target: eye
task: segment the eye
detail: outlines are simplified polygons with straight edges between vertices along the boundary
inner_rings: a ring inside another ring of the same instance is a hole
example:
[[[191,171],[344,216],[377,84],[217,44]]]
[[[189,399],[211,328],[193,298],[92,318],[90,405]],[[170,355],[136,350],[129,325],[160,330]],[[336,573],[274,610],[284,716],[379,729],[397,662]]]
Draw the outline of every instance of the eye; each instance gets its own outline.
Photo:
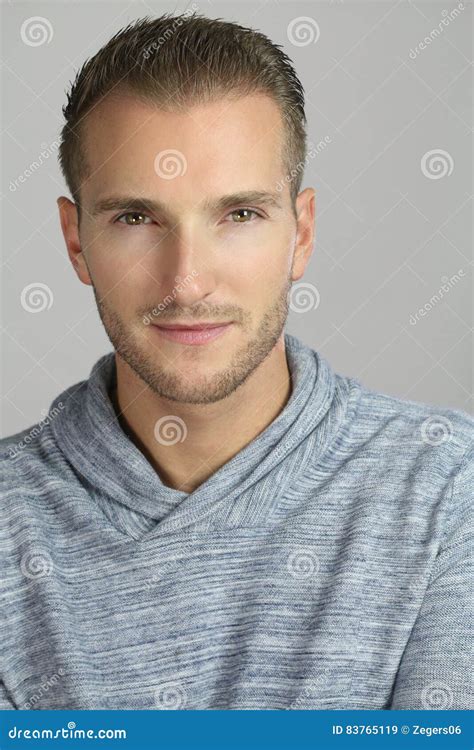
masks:
[[[140,219],[147,219],[152,222],[151,218],[140,212],[129,212],[123,214],[118,217],[115,221],[121,223],[131,226],[139,226],[146,223]],[[125,222],[120,220],[125,219]]]
[[[251,220],[246,217],[251,214],[252,214],[258,218],[264,218],[261,214],[254,210],[249,208],[242,207],[234,210],[228,216],[235,216],[241,214],[236,221],[232,220],[232,223],[250,223],[255,219]]]

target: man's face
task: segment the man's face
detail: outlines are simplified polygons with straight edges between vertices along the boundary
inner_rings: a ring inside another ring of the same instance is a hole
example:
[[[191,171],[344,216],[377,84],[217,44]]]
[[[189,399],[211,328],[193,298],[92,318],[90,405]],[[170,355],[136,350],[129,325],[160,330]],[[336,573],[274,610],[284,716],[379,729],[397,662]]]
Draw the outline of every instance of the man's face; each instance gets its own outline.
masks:
[[[313,190],[298,195],[306,251],[297,246],[300,233],[292,209],[288,185],[278,189],[285,175],[281,156],[283,132],[280,112],[270,97],[254,95],[192,107],[185,113],[168,112],[125,95],[103,100],[87,117],[84,144],[91,175],[81,187],[80,247],[72,259],[81,281],[92,284],[101,319],[116,352],[144,382],[160,396],[184,403],[211,403],[227,397],[253,373],[283,337],[292,281],[300,278],[309,259],[314,208]],[[169,339],[160,332],[158,325],[210,322],[231,324],[216,338],[198,346]],[[257,197],[216,205],[225,196],[251,192],[269,194],[274,202]],[[143,208],[129,202],[105,205],[107,200],[133,198],[161,204]]]

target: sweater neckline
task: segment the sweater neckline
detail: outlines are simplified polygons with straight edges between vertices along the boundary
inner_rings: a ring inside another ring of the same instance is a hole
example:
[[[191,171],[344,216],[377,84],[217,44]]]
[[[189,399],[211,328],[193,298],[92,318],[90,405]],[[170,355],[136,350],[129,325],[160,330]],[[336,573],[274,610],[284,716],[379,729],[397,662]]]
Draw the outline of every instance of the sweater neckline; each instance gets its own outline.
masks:
[[[94,365],[88,379],[72,386],[54,400],[52,407],[61,400],[65,405],[51,425],[57,445],[84,480],[91,493],[106,496],[111,503],[118,503],[133,512],[147,517],[150,529],[141,536],[140,544],[151,541],[162,535],[191,527],[223,503],[232,509],[233,525],[263,525],[281,493],[276,491],[272,476],[290,454],[310,435],[314,437],[313,454],[323,450],[328,438],[328,430],[320,429],[321,438],[318,442],[317,426],[321,426],[333,400],[336,376],[327,361],[318,353],[290,334],[285,333],[285,348],[292,386],[290,397],[282,411],[260,434],[193,491],[189,493],[166,486],[151,464],[120,426],[110,395],[116,379],[115,352],[104,354]],[[251,506],[243,500],[240,509],[239,502],[251,488],[263,482],[265,486],[253,494]],[[283,475],[279,481],[289,481]]]

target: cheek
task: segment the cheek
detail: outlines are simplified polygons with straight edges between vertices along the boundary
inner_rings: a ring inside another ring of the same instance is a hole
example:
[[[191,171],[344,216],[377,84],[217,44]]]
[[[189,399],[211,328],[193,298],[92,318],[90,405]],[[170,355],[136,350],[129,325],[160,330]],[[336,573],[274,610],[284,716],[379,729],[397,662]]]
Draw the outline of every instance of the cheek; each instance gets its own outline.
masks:
[[[254,293],[264,301],[274,297],[281,289],[290,274],[292,257],[291,248],[278,237],[271,243],[261,244],[252,258],[243,266],[241,275],[238,277],[242,283],[253,289]]]
[[[288,276],[292,256],[291,249],[292,237],[291,233],[286,225],[267,222],[263,222],[258,225],[242,227],[238,230],[229,231],[221,236],[221,243],[218,251],[225,260],[226,271],[240,284],[248,285],[254,283],[261,286],[262,293],[264,286],[272,286],[272,281],[278,284],[278,280]]]
[[[141,264],[146,255],[146,250],[138,251],[135,241],[133,246],[128,240],[126,244],[123,238],[112,238],[107,236],[107,232],[103,232],[96,237],[91,239],[87,245],[87,263],[95,286],[105,293],[109,293],[115,297],[119,295],[124,295],[122,301],[126,303],[126,295],[130,294],[132,289],[139,289],[144,283],[145,273]]]

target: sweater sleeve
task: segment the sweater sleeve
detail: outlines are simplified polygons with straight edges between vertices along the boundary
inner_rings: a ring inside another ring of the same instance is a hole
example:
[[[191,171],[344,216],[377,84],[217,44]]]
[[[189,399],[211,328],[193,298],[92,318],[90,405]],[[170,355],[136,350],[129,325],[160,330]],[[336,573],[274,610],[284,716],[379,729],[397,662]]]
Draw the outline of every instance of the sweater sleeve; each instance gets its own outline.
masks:
[[[12,710],[16,708],[12,701],[10,699],[8,695],[5,687],[2,681],[0,679],[0,710]]]
[[[390,710],[471,709],[473,663],[472,656],[472,624],[474,614],[473,577],[472,501],[474,484],[474,451],[471,447],[466,453],[459,469],[451,483],[451,496],[444,533],[421,608],[402,657],[394,685]]]

